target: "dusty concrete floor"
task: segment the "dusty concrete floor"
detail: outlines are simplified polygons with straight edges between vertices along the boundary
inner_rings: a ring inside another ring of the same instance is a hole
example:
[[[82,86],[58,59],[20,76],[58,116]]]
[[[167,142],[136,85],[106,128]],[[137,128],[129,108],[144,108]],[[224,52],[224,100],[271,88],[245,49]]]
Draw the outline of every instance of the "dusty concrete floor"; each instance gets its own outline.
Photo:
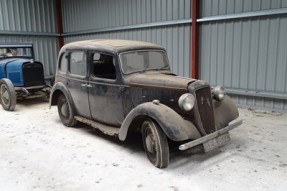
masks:
[[[0,108],[0,190],[6,191],[13,190],[57,190],[61,191],[66,190],[167,190],[233,190],[287,190],[287,114],[274,113],[255,110],[240,109],[240,113],[244,123],[241,127],[232,131],[230,144],[206,154],[195,154],[172,151],[169,168],[161,170],[152,166],[147,159],[140,143],[133,139],[123,143],[102,135],[98,132],[84,125],[79,128],[68,128],[63,126],[59,120],[56,107],[48,109],[48,103],[35,103],[31,102],[18,104],[15,112],[7,112]]]

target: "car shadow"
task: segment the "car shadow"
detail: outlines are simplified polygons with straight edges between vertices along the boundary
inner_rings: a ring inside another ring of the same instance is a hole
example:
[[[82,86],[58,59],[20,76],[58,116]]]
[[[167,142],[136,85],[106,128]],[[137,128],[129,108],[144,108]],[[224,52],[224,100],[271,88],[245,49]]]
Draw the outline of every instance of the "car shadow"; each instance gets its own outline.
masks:
[[[227,143],[227,144],[206,153],[203,150],[202,146],[195,147],[194,149],[190,149],[185,151],[175,150],[171,152],[169,169],[185,169],[185,171],[196,172],[196,171],[200,171],[204,168],[209,168],[215,166],[224,160],[231,160],[232,156],[236,155],[240,155],[241,151],[242,150],[237,150],[239,149],[238,145],[244,145],[244,141],[240,138],[232,137],[231,142]]]
[[[128,133],[127,139],[124,141],[120,141],[117,136],[110,136],[103,133],[99,130],[92,127],[83,123],[79,122],[74,128],[85,132],[91,135],[95,136],[111,143],[112,144],[120,145],[131,152],[144,152],[144,148],[143,148],[141,135],[137,133]]]
[[[219,161],[221,157],[219,156],[228,151],[237,152],[237,145],[241,141],[233,137],[233,144],[228,144],[204,154],[202,146],[198,146],[192,149],[189,149],[185,151],[181,151],[177,148],[179,148],[180,143],[169,141],[170,157],[170,161],[169,165],[166,170],[170,170],[177,169],[177,170],[184,169],[188,169],[192,171],[200,170],[200,164],[204,164],[206,161],[213,160],[214,162],[213,164]],[[137,153],[145,158],[145,152],[143,147],[141,134],[134,132],[128,133],[127,139],[124,141],[120,141],[117,136],[112,136],[106,135],[99,130],[96,129],[83,123],[79,123],[74,128],[87,133],[110,143],[110,144],[114,144],[127,150],[128,153]]]
[[[17,104],[18,104],[25,107],[36,105],[45,103],[49,104],[47,103],[50,103],[42,98],[35,98],[33,99],[17,99]]]

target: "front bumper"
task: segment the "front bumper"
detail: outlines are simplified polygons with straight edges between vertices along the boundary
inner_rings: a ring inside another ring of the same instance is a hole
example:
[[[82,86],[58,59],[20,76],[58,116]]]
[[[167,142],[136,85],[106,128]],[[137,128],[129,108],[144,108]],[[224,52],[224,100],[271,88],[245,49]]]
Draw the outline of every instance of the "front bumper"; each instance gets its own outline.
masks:
[[[201,144],[205,143],[222,135],[237,127],[242,124],[242,120],[238,119],[236,119],[232,121],[227,125],[229,126],[224,127],[224,128],[212,133],[200,138],[189,142],[181,145],[179,146],[179,150],[186,150]]]
[[[15,87],[15,90],[17,94],[17,97],[26,98],[26,97],[33,98],[37,98],[47,96],[49,96],[51,90],[51,86],[45,84],[45,85],[34,86],[24,87]]]

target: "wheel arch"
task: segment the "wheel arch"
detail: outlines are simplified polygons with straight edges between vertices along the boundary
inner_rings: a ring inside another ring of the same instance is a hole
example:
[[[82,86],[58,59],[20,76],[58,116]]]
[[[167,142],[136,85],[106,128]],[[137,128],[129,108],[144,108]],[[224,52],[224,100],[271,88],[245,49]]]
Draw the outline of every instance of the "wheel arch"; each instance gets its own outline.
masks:
[[[155,104],[151,102],[148,102],[141,104],[134,108],[127,116],[123,122],[120,128],[119,133],[119,139],[123,141],[126,139],[128,131],[132,129],[136,126],[141,126],[142,122],[147,118],[150,118],[157,123],[169,139],[176,141],[181,141],[191,139],[196,139],[201,137],[200,133],[192,123],[188,121],[183,119],[180,115],[173,110],[167,106],[163,104]]]
[[[50,107],[56,105],[57,105],[57,101],[60,95],[64,95],[68,100],[70,103],[72,108],[73,107],[74,109],[74,103],[71,95],[67,87],[61,82],[57,82],[53,87],[51,91],[50,99],[49,101],[49,105]]]

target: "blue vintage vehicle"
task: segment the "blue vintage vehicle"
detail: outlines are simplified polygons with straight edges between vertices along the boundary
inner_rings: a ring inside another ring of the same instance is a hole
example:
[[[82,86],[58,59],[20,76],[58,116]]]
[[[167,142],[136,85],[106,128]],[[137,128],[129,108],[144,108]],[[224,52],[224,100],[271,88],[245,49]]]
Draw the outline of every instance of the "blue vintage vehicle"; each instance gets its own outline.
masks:
[[[43,65],[42,63],[34,60],[34,56],[33,45],[30,43],[23,43],[19,44],[11,43],[0,43],[0,102],[4,110],[10,111],[14,110],[16,105],[17,99],[31,98],[40,97],[48,98],[50,93],[51,87],[45,83]]]

